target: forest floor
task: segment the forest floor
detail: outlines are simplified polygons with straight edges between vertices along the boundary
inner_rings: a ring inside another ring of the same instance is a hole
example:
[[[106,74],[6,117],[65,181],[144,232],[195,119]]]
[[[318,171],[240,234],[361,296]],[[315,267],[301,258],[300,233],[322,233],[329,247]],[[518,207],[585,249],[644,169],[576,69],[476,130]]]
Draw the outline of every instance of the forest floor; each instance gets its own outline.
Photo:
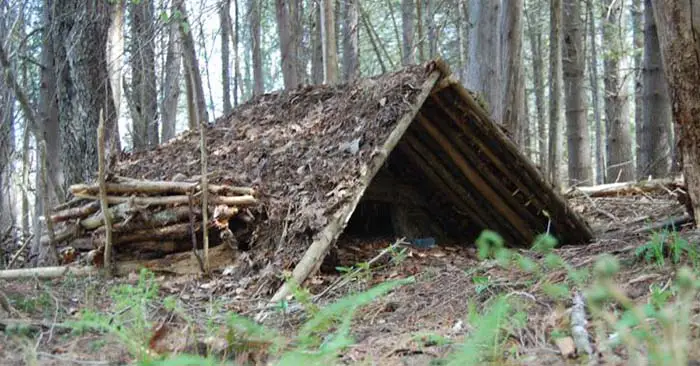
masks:
[[[546,365],[581,364],[583,358],[566,357],[566,346],[554,341],[571,334],[570,314],[572,293],[585,290],[568,280],[570,269],[589,274],[598,257],[606,253],[617,257],[621,267],[614,280],[628,297],[639,304],[669,301],[676,295],[671,284],[680,265],[695,261],[695,245],[700,239],[696,231],[680,227],[675,242],[686,240],[690,245],[677,257],[653,254],[651,245],[663,232],[645,229],[652,224],[683,215],[684,208],[670,194],[598,198],[575,198],[570,200],[572,207],[583,215],[596,232],[597,240],[589,245],[564,247],[553,250],[569,267],[555,266],[538,276],[499,264],[494,260],[480,260],[476,248],[440,246],[429,249],[406,247],[400,254],[376,257],[394,241],[388,238],[348,239],[339,245],[339,262],[348,266],[379,258],[347,284],[330,285],[347,276],[320,274],[306,282],[306,294],[315,294],[320,309],[343,297],[391,280],[413,277],[414,281],[378,297],[355,313],[350,330],[353,342],[340,353],[338,364],[431,365],[459,350],[460,345],[473,334],[481,314],[493,306],[497,295],[504,295],[514,307],[514,313],[507,323],[499,325],[503,334],[492,347],[490,358],[496,364]],[[260,302],[243,289],[240,279],[233,280],[223,272],[210,277],[167,277],[156,274],[151,280],[136,275],[112,280],[68,277],[60,280],[0,281],[0,285],[23,324],[0,333],[0,365],[27,364],[54,365],[78,364],[99,365],[132,363],[156,354],[177,353],[208,353],[243,364],[261,362],[274,353],[265,337],[243,342],[233,322],[233,313],[252,318],[260,313]],[[271,310],[263,324],[290,341],[302,330],[312,308],[289,304],[285,311]],[[700,341],[697,315],[690,318],[690,360],[700,360]],[[623,348],[616,348],[604,354],[603,364],[631,364]],[[518,254],[542,264],[547,258],[540,252],[518,249]],[[602,340],[593,337],[594,352],[601,353]],[[694,300],[692,314],[697,314],[700,304]],[[589,323],[588,328],[593,335],[594,323]],[[295,347],[299,340],[286,344]]]

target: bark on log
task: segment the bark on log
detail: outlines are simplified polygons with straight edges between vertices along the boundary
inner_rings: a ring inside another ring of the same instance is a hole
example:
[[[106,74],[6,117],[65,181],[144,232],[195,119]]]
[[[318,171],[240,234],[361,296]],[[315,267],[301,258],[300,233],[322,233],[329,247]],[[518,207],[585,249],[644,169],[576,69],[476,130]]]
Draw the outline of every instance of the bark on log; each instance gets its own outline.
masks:
[[[625,195],[637,193],[644,193],[666,191],[672,191],[679,188],[684,189],[682,181],[678,179],[657,179],[637,182],[630,182],[612,183],[586,187],[575,187],[566,192],[566,197],[572,197],[583,194],[592,197],[607,197],[621,195]]]
[[[186,194],[192,190],[199,191],[200,183],[161,181],[130,180],[119,183],[107,183],[107,189],[108,193],[127,194],[141,193],[148,194]],[[245,195],[256,196],[255,189],[248,187],[239,187],[223,185],[208,185],[208,191],[214,194],[221,195],[233,194],[236,195]],[[76,193],[96,195],[99,189],[98,184],[77,184],[70,187],[70,191],[75,195]]]
[[[85,205],[77,207],[70,208],[57,212],[50,217],[51,221],[55,223],[66,221],[73,219],[86,217],[98,211],[100,207],[100,203],[96,201],[92,201]]]
[[[134,197],[108,196],[107,200],[109,204],[119,204],[132,201],[134,204],[150,206],[153,205],[167,205],[188,204],[189,200],[187,195],[179,195],[177,196],[153,197]],[[229,206],[235,206],[240,207],[253,205],[257,203],[257,199],[251,195],[233,196],[214,196],[210,198],[210,204],[221,204]],[[80,192],[75,194],[78,197],[95,200],[99,199],[96,196]]]

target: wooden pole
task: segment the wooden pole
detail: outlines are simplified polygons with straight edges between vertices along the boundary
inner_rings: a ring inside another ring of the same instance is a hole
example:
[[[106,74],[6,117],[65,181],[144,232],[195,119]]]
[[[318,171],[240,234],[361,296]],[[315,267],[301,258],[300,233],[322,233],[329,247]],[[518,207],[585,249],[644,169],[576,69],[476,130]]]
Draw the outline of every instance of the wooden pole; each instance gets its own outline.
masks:
[[[201,199],[202,207],[202,224],[204,268],[204,273],[209,274],[210,270],[209,251],[208,228],[208,186],[207,163],[206,128],[207,128],[206,123],[202,123],[200,127],[200,140],[201,162],[201,189],[202,195]]]
[[[105,129],[104,112],[101,108],[99,116],[99,122],[97,134],[98,142],[98,178],[100,202],[104,218],[105,234],[104,265],[109,276],[111,276],[113,267],[111,262],[112,244],[112,219],[107,200],[107,191],[105,177],[106,173],[105,162]]]

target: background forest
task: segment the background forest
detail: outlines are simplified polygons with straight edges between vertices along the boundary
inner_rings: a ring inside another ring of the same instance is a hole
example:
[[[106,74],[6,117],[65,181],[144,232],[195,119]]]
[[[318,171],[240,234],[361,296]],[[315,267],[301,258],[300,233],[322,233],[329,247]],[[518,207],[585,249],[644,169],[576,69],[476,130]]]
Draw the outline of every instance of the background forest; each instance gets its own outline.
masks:
[[[442,56],[462,83],[478,94],[491,114],[552,182],[561,186],[582,185],[667,176],[676,165],[671,111],[650,0],[337,0],[333,1],[293,0],[195,0],[27,1],[1,0],[0,5],[0,59],[4,76],[0,82],[0,227],[18,241],[31,235],[38,239],[44,209],[65,198],[66,186],[92,179],[97,169],[97,124],[103,112],[112,151],[145,149],[172,139],[178,132],[198,128],[197,120],[211,122],[259,94],[302,84],[339,83],[398,70],[402,66]]]

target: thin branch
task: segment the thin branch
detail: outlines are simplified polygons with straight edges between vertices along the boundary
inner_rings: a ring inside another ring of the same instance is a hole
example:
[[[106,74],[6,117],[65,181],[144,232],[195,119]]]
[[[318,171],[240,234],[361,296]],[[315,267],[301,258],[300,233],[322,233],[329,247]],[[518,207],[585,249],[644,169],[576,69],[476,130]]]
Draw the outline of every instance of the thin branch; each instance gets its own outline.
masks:
[[[104,264],[108,274],[111,275],[113,267],[111,261],[112,244],[113,240],[112,235],[112,218],[107,199],[107,193],[105,177],[106,173],[105,150],[105,123],[102,108],[99,115],[99,123],[97,132],[98,156],[98,180],[101,209],[103,213],[105,230]]]

